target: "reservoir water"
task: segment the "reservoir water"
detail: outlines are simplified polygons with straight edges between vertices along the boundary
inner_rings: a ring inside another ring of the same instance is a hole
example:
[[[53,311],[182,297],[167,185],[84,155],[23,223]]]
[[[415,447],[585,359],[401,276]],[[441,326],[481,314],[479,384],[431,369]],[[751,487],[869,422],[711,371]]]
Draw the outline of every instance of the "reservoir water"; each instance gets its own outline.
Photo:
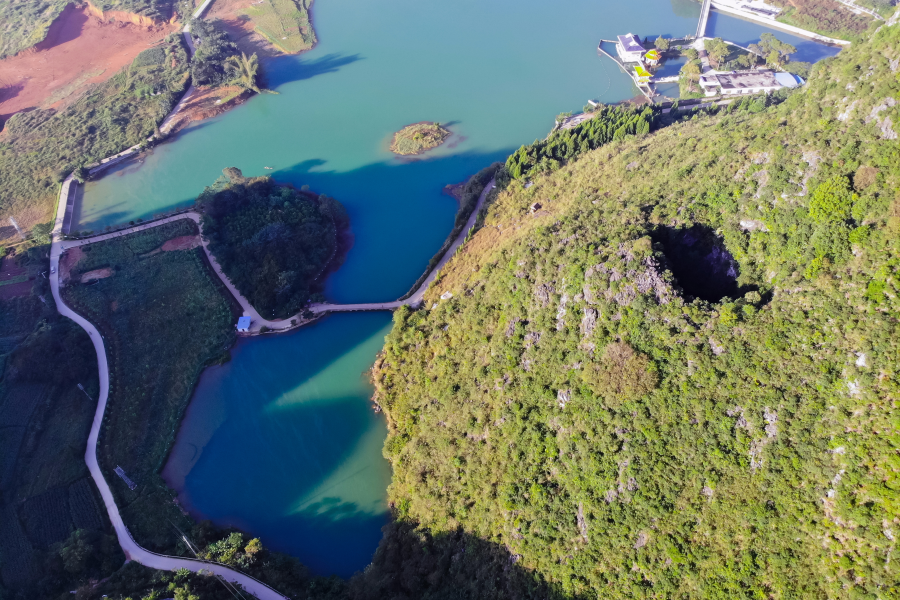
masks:
[[[329,279],[326,295],[335,302],[385,301],[400,297],[420,274],[452,226],[456,205],[442,190],[548,132],[557,113],[578,110],[590,99],[611,103],[638,95],[630,80],[596,53],[597,40],[632,31],[643,36],[678,36],[694,32],[701,7],[690,0],[561,0],[551,4],[529,0],[385,0],[316,0],[312,17],[321,44],[301,57],[284,57],[266,62],[267,85],[280,94],[258,96],[226,114],[188,128],[138,163],[124,164],[86,187],[74,229],[97,229],[185,205],[231,165],[251,176],[266,175],[336,197],[348,208],[355,242],[343,267]],[[388,517],[385,494],[391,472],[380,451],[386,432],[383,419],[372,412],[364,371],[372,365],[390,325],[390,314],[339,314],[292,334],[239,341],[230,363],[204,372],[163,475],[195,517],[239,527],[272,548],[292,553],[319,574],[350,575],[368,564]],[[399,159],[386,150],[391,134],[406,124],[427,120],[449,124],[454,134],[449,143],[420,159]],[[729,21],[719,15],[714,34]]]

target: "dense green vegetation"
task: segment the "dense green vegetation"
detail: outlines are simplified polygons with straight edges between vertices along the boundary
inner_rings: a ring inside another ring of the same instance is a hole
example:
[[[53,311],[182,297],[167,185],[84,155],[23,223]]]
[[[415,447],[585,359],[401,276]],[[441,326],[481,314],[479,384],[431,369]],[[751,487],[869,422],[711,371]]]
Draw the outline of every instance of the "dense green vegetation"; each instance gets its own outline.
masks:
[[[14,55],[21,51],[37,44],[44,40],[51,24],[59,15],[68,3],[68,0],[52,0],[48,1],[28,0],[10,0],[0,4],[0,21],[3,25],[0,31],[0,59]]]
[[[872,18],[867,14],[857,15],[836,0],[772,0],[772,4],[780,7],[784,10],[776,20],[805,29],[841,39],[859,40],[861,36],[873,22]]]
[[[47,221],[54,206],[59,182],[77,167],[94,162],[146,141],[181,97],[189,81],[188,57],[180,35],[172,34],[161,49],[153,49],[141,53],[133,64],[107,81],[92,88],[75,102],[63,110],[43,109],[19,113],[10,118],[0,139],[0,214],[15,216],[22,227],[27,229],[39,222]]]
[[[649,133],[654,124],[659,109],[648,107],[642,109],[625,105],[598,108],[596,116],[571,129],[558,129],[544,140],[536,141],[529,146],[523,146],[506,160],[506,169],[514,179],[527,179],[540,173],[553,172],[566,162],[576,158],[591,150],[609,142],[621,140],[630,135],[641,135]]]
[[[211,363],[227,359],[238,314],[218,278],[210,271],[202,249],[159,251],[166,239],[197,235],[196,224],[186,219],[116,239],[84,246],[84,256],[71,268],[70,283],[62,289],[66,303],[95,324],[105,338],[110,370],[110,393],[98,448],[98,460],[124,520],[137,541],[153,551],[171,547],[178,536],[166,519],[188,530],[191,523],[172,502],[173,493],[165,486],[159,474],[202,368]],[[113,275],[90,284],[77,282],[82,273],[109,267]],[[132,491],[112,470],[119,465],[138,486]]]
[[[209,239],[209,248],[228,277],[247,300],[266,318],[275,317],[284,318],[297,314],[312,300],[321,298],[320,287],[327,268],[340,262],[341,237],[350,225],[345,209],[338,201],[323,195],[319,196],[278,184],[268,177],[244,178],[237,168],[228,168],[220,179],[197,198],[198,206],[204,212],[203,225],[204,236]]]
[[[219,85],[227,83],[231,80],[231,76],[226,69],[226,62],[228,58],[238,53],[237,48],[225,32],[212,23],[201,19],[192,19],[191,24],[191,34],[197,40],[195,53],[191,63],[191,72],[192,80],[195,85]]]
[[[438,123],[420,122],[405,127],[394,134],[390,146],[391,151],[399,155],[417,155],[439,146],[452,134]]]
[[[65,592],[90,580],[111,574],[124,560],[83,460],[85,447],[94,412],[98,386],[95,355],[89,338],[84,331],[40,300],[39,294],[52,303],[45,285],[37,285],[34,294],[0,301],[0,479],[0,596],[6,599],[49,597]],[[33,249],[21,258],[31,272],[47,271],[46,247]]]
[[[451,262],[427,296],[424,310],[400,309],[376,370],[377,400],[389,417],[390,433],[384,449],[395,470],[389,494],[400,521],[416,524],[421,535],[438,537],[461,531],[504,553],[562,595],[609,598],[887,598],[899,595],[897,566],[891,558],[900,521],[899,432],[896,418],[900,247],[900,151],[896,139],[900,82],[892,65],[900,39],[896,25],[814,66],[809,85],[774,101],[749,98],[709,116],[698,115],[647,135],[625,135],[596,150],[576,154],[557,170],[534,168],[546,154],[546,141],[521,150],[508,163],[514,177],[492,205],[483,227]]]

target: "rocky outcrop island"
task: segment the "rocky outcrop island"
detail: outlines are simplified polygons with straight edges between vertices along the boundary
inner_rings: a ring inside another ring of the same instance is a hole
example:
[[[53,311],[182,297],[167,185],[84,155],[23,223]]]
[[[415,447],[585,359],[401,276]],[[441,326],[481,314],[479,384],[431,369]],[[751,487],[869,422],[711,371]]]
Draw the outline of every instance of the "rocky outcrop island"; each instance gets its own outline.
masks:
[[[407,126],[395,133],[389,149],[394,153],[402,156],[417,155],[437,147],[444,143],[452,133],[437,122],[420,122]]]

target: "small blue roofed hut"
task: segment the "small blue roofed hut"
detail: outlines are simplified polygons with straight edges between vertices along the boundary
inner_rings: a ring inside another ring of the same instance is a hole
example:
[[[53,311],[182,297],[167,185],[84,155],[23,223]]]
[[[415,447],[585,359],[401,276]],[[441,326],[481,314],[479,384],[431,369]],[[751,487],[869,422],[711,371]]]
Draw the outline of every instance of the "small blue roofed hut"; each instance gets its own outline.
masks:
[[[251,317],[247,316],[243,316],[238,319],[237,328],[237,332],[248,332],[251,324]]]

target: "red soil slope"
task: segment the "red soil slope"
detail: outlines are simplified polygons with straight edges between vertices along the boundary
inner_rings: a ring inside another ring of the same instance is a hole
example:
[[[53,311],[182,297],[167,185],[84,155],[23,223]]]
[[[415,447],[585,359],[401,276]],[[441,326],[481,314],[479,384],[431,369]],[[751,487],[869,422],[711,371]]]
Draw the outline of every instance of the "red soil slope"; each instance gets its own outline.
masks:
[[[46,39],[35,47],[10,58],[0,61],[0,124],[16,112],[33,108],[63,105],[91,84],[106,80],[132,61],[141,51],[151,47],[177,28],[173,23],[147,27],[121,22],[104,22],[83,9],[70,4],[51,26]]]

